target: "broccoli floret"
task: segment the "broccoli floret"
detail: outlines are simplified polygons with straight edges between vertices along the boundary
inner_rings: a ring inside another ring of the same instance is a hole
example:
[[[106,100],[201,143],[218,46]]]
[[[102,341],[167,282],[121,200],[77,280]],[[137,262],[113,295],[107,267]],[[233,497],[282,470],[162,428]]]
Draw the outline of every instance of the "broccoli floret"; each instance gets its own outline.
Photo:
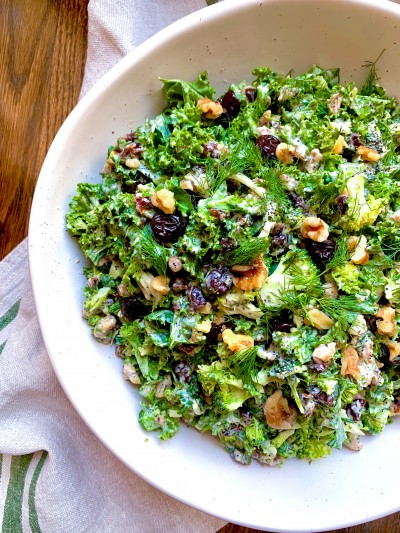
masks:
[[[292,251],[288,252],[280,262],[275,270],[266,280],[263,286],[260,290],[258,296],[260,306],[271,312],[276,312],[281,308],[287,306],[287,298],[288,293],[295,294],[306,292],[310,297],[320,295],[313,293],[318,293],[321,287],[317,268],[304,250],[298,251]]]
[[[152,404],[142,404],[142,408],[139,414],[139,422],[143,429],[147,431],[154,431],[161,430],[160,436],[161,440],[165,440],[174,436],[178,430],[180,425],[179,423],[179,419],[169,416],[167,409],[163,408],[159,403],[155,402]]]
[[[374,386],[367,389],[366,398],[368,408],[364,410],[361,419],[364,428],[372,434],[380,433],[388,422],[390,418],[390,406],[393,399],[393,383],[389,381],[387,376],[385,376],[383,385],[378,386]]]
[[[360,290],[360,275],[358,267],[350,261],[343,264],[337,266],[332,269],[331,273],[338,286],[339,289],[349,294],[357,294]]]
[[[218,299],[218,303],[221,311],[226,315],[234,315],[238,314],[254,320],[262,317],[263,312],[250,301],[254,299],[254,294],[235,289],[225,294],[225,295]]]
[[[244,387],[242,380],[238,379],[225,367],[223,363],[217,361],[209,365],[198,365],[198,377],[206,394],[210,396],[212,395],[216,405],[223,411],[234,411],[240,407],[247,399],[255,395],[259,395],[259,391],[254,386]]]
[[[102,287],[94,289],[91,294],[87,296],[84,305],[84,309],[86,316],[91,316],[97,312],[104,311],[103,307],[112,289],[107,286]]]
[[[392,304],[400,304],[400,275],[397,271],[390,272],[389,278],[384,290],[386,299]]]
[[[347,203],[348,207],[346,215],[342,218],[340,223],[342,227],[350,231],[360,231],[364,226],[373,224],[384,206],[384,201],[380,199],[376,199],[370,194],[366,199],[364,186],[365,182],[364,174],[360,173],[347,179],[346,186],[348,193],[348,199]]]
[[[289,333],[281,332],[278,331],[273,333],[273,338],[275,342],[282,350],[284,352],[290,355],[301,363],[305,363],[310,361],[312,356],[313,350],[319,343],[319,337],[317,331],[314,329],[303,327]]]

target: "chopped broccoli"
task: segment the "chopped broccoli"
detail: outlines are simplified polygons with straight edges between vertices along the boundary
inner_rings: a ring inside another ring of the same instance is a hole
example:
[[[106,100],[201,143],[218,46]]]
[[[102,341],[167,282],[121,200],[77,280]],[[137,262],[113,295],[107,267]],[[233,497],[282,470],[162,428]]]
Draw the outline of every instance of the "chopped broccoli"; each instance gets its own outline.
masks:
[[[352,231],[359,231],[366,226],[374,223],[384,206],[384,201],[380,199],[375,199],[371,194],[366,197],[365,188],[365,179],[363,173],[358,173],[347,180],[346,185],[348,198],[347,203],[347,211],[340,221],[340,225],[347,230]]]
[[[303,293],[311,299],[315,295],[320,294],[321,288],[318,271],[308,254],[303,250],[297,251],[293,250],[288,252],[283,258],[270,276],[266,280],[258,295],[260,307],[271,312],[276,312],[285,307],[290,307],[290,296],[302,294]]]

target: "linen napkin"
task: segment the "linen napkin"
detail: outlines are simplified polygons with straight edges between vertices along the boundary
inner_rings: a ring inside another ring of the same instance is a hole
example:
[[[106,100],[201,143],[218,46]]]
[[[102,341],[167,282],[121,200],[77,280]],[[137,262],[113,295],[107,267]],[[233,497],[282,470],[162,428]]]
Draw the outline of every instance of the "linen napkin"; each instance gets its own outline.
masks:
[[[0,263],[0,519],[3,533],[44,533],[123,532],[212,533],[224,526],[224,522],[176,501],[152,487],[118,461],[92,433],[80,418],[63,392],[52,369],[41,335],[35,309],[28,267],[28,244],[26,239]],[[194,0],[129,0],[91,0],[88,7],[89,20],[88,51],[82,95],[116,62],[141,42],[165,26],[185,15],[216,1]]]

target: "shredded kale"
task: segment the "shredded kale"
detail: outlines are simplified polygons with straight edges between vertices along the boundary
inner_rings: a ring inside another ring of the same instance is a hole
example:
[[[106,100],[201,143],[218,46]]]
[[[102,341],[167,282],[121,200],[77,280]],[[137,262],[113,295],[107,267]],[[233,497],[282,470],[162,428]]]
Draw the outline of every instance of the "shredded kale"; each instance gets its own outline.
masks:
[[[182,423],[215,436],[234,460],[247,465],[253,460],[272,466],[292,457],[316,460],[345,445],[353,446],[365,433],[378,434],[390,423],[399,403],[400,377],[400,319],[400,106],[379,84],[378,67],[383,51],[375,61],[366,62],[366,81],[358,90],[354,83],[340,84],[340,70],[315,67],[299,75],[278,73],[264,66],[253,69],[253,80],[231,84],[218,98],[204,71],[193,81],[160,78],[165,96],[165,109],[134,130],[118,138],[107,151],[100,183],[79,185],[66,217],[66,225],[88,259],[83,314],[97,341],[115,345],[124,366],[124,376],[138,388],[143,400],[138,420],[145,431],[156,431],[162,440],[173,437]]]

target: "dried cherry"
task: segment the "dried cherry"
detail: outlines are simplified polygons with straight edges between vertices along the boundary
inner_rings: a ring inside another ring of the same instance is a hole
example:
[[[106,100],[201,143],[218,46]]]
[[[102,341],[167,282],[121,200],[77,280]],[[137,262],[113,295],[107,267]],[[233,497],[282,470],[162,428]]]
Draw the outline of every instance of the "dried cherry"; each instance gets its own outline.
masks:
[[[228,237],[220,239],[221,244],[222,252],[227,253],[237,248],[238,246],[237,242],[232,238]]]
[[[149,308],[144,304],[135,296],[128,296],[130,297],[120,298],[119,300],[122,314],[126,319],[130,320],[134,320],[146,316],[149,312]]]
[[[311,239],[304,239],[305,246],[313,261],[320,267],[325,267],[327,263],[333,259],[337,246],[336,241],[332,237],[328,237],[325,241],[321,242],[314,241]]]
[[[245,88],[244,93],[247,99],[250,103],[252,103],[256,100],[257,94],[257,90],[256,88],[252,86],[249,86]]]
[[[273,318],[269,322],[269,329],[271,333],[275,331],[285,332],[289,332],[294,327],[294,323],[290,317],[288,310],[283,310],[279,315]]]
[[[308,213],[309,211],[309,207],[303,197],[294,192],[290,192],[289,194],[288,192],[288,198],[291,204],[294,208],[298,208],[302,210],[303,212]]]
[[[177,214],[167,214],[157,213],[151,218],[150,224],[154,238],[160,243],[174,243],[184,234],[186,225],[183,218]]]
[[[263,156],[268,158],[272,158],[276,159],[276,147],[280,144],[280,140],[276,137],[272,135],[262,135],[257,138],[255,142],[256,146],[261,150]]]
[[[230,290],[233,284],[233,276],[229,269],[225,267],[220,267],[218,268],[214,268],[207,273],[205,280],[208,291],[217,295],[221,295],[225,293]]]
[[[337,211],[342,215],[344,215],[346,213],[348,206],[347,204],[348,200],[348,196],[344,194],[340,194],[342,195],[337,196],[336,200],[337,206]]]
[[[231,120],[236,118],[239,113],[240,109],[240,101],[236,96],[233,90],[229,90],[223,97],[221,101],[221,104],[224,109],[228,119]]]
[[[202,291],[199,287],[190,285],[192,286],[189,286],[188,293],[190,305],[190,309],[196,311],[200,309],[205,306],[207,302]]]
[[[281,223],[276,223],[271,230],[270,235],[271,240],[270,243],[270,251],[276,255],[281,254],[288,250],[289,244],[289,235],[283,232],[285,226]]]

